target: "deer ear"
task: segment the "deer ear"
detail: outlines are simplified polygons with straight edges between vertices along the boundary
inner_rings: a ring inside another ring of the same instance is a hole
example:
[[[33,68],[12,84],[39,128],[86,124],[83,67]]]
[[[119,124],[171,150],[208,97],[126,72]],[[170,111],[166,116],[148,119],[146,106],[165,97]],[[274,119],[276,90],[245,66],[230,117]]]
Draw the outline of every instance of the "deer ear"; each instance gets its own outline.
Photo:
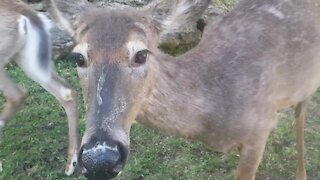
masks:
[[[150,6],[152,18],[157,28],[160,32],[175,32],[183,26],[185,26],[190,23],[195,23],[200,17],[204,11],[208,6],[211,0],[164,0],[154,0]]]
[[[46,6],[48,11],[52,16],[57,23],[64,29],[68,31],[73,37],[75,33],[76,24],[81,16],[82,16],[92,9],[97,7],[90,3],[86,0],[46,0]]]

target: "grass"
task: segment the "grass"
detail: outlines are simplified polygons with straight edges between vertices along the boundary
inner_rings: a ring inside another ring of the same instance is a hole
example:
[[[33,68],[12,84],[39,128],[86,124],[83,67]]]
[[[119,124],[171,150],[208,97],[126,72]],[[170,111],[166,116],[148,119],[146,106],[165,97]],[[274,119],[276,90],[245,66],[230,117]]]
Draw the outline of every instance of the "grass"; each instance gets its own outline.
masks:
[[[67,129],[66,116],[62,108],[54,98],[39,86],[25,77],[17,66],[10,64],[7,70],[13,79],[29,90],[29,95],[23,108],[6,126],[1,132],[0,145],[0,179],[6,180],[63,179],[84,179],[78,171],[72,177],[66,177],[63,172],[66,159],[67,137]],[[238,152],[234,150],[225,154],[212,152],[206,149],[201,143],[188,141],[178,138],[163,136],[136,123],[132,128],[130,158],[124,171],[117,179],[141,180],[182,179],[214,179],[231,180],[239,158]],[[294,179],[295,175],[296,161],[294,126],[294,121],[292,112],[288,110],[281,113],[278,127],[274,131],[269,139],[263,161],[260,166],[257,179]],[[320,111],[320,92],[317,92],[310,106],[306,125],[307,171],[309,179],[313,180],[320,179]],[[75,69],[68,63],[60,61],[56,64],[60,74],[77,89],[81,98]],[[83,106],[79,102],[82,116],[81,121],[81,131],[84,131]],[[0,103],[4,104],[4,99],[0,97]]]

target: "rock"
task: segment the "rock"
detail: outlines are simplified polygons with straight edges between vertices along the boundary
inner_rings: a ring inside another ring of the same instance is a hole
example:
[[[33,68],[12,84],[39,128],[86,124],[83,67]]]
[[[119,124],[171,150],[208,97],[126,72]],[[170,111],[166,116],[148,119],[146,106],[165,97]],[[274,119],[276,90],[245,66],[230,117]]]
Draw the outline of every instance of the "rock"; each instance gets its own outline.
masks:
[[[214,4],[210,4],[204,12],[201,17],[201,19],[203,19],[205,23],[207,23],[213,18],[217,16],[222,15],[226,13],[228,9],[225,8]]]
[[[54,59],[59,59],[67,56],[71,51],[74,46],[74,42],[72,37],[66,32],[60,29],[56,26],[54,26],[51,30],[52,41],[53,49],[53,54],[52,54]]]
[[[191,44],[195,44],[199,41],[201,37],[201,33],[205,25],[213,16],[217,16],[225,13],[227,9],[221,6],[210,4],[204,13],[199,13],[199,11],[203,11],[198,7],[192,11],[193,15],[201,19],[198,24],[195,22],[191,22],[186,24],[179,29],[175,30],[175,32],[165,32],[160,35],[160,39],[161,47],[168,50],[168,47],[173,48],[173,50],[179,46],[190,46]],[[90,1],[99,6],[107,7],[115,9],[120,9],[132,7],[141,7],[149,4],[153,0],[92,0]],[[163,12],[167,12],[164,9]],[[164,6],[163,8],[168,8]]]
[[[43,0],[22,0],[27,3],[31,6],[31,7],[37,11],[39,11],[44,12],[45,10],[45,9],[44,5]]]
[[[123,7],[140,7],[148,4],[152,0],[88,0],[88,1],[93,3],[97,5],[98,6],[108,6],[116,8],[118,7],[122,8]]]
[[[226,13],[229,7],[234,4],[238,0],[213,0],[214,4],[210,4],[202,15],[199,12],[199,7],[195,8],[192,12],[195,17],[199,17],[200,20],[196,22],[191,22],[184,25],[178,29],[174,32],[166,33],[161,34],[160,41],[163,45],[160,47],[171,48],[176,48],[181,45],[185,45],[188,47],[195,44],[199,41],[201,37],[201,33],[206,24],[215,16],[221,15]],[[74,45],[71,37],[65,32],[56,27],[54,27],[51,32],[52,32],[52,39],[54,52],[53,53],[53,58],[60,58],[67,55],[70,51]],[[87,0],[100,7],[105,7],[114,9],[135,8],[144,6],[149,4],[153,0]],[[35,9],[39,11],[46,11],[42,3],[43,0],[23,0],[28,3]],[[163,12],[167,12],[164,9]]]
[[[58,27],[54,22],[51,22],[52,28],[51,27],[50,32],[51,38],[53,51],[52,54],[53,59],[60,59],[69,55],[75,44],[73,39],[69,34],[68,32]],[[49,14],[50,13],[44,12],[39,12],[49,18],[52,21],[52,19]]]

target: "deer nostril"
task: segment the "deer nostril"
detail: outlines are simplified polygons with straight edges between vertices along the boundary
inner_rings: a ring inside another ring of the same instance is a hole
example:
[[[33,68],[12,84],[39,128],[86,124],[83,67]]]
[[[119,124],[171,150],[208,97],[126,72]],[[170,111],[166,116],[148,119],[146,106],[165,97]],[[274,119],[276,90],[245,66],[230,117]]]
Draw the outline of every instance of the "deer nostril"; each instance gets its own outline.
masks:
[[[83,149],[81,157],[81,161],[86,164],[90,166],[97,167],[105,165],[110,166],[112,166],[116,164],[116,163],[121,157],[120,158],[120,153],[117,146],[112,147],[108,146],[105,144],[96,144],[96,145],[89,149]]]
[[[105,143],[97,143],[92,146],[93,147],[83,146],[83,147],[80,153],[79,158],[79,163],[83,170],[84,175],[89,178],[97,179],[99,176],[111,178],[117,176],[118,173],[123,169],[125,161],[123,161],[123,158],[127,155],[122,153],[124,152],[122,149],[120,145],[110,146],[109,146]]]

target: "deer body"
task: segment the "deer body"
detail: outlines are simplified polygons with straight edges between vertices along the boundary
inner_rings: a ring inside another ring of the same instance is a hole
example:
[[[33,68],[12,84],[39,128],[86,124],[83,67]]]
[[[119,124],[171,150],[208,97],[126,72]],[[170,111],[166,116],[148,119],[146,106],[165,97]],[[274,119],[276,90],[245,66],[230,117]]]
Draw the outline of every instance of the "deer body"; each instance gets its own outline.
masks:
[[[51,43],[49,34],[50,24],[49,20],[42,15],[39,15],[22,2],[15,0],[0,0],[0,34],[1,38],[0,51],[0,90],[6,99],[6,103],[3,110],[0,114],[0,127],[4,126],[7,121],[15,115],[21,107],[26,96],[26,90],[15,83],[9,78],[5,71],[5,67],[9,62],[10,60],[14,60],[31,79],[38,83],[49,92],[57,98],[67,113],[69,126],[69,138],[68,161],[66,167],[66,174],[70,175],[73,173],[75,164],[77,161],[77,157],[79,145],[77,128],[78,124],[78,116],[75,91],[70,88],[55,72],[51,58]]]
[[[254,131],[258,133],[272,129],[276,123],[274,118],[277,110],[296,105],[312,96],[320,84],[320,55],[319,51],[320,45],[319,37],[320,27],[317,23],[320,13],[310,14],[310,18],[304,18],[309,13],[301,12],[304,8],[295,8],[300,9],[295,18],[287,20],[285,28],[274,28],[283,23],[282,19],[268,10],[274,8],[266,1],[264,6],[255,13],[247,12],[247,5],[243,8],[239,7],[222,19],[207,26],[201,41],[196,47],[185,54],[175,58],[162,55],[160,61],[155,61],[153,85],[150,95],[142,106],[141,113],[137,116],[137,121],[170,134],[199,139],[214,147],[215,150],[224,149],[223,143],[227,146],[238,144]],[[283,8],[289,11],[285,3],[276,10],[283,13]],[[248,13],[246,17],[240,18],[244,13]],[[260,119],[266,115],[270,116],[265,119]],[[310,24],[314,24],[316,27],[310,28]],[[290,14],[283,14],[283,16],[293,16]],[[256,47],[249,51],[248,47]],[[293,13],[296,9],[289,10]],[[289,29],[293,27],[298,29]]]
[[[298,158],[297,179],[302,180],[306,179],[304,160],[303,128],[307,104],[312,95],[320,85],[320,22],[320,2],[316,0],[287,1],[243,0],[229,13],[208,25],[199,44],[184,55],[172,57],[157,50],[159,31],[169,31],[190,19],[190,7],[208,3],[208,1],[176,0],[171,3],[168,18],[156,9],[162,2],[156,2],[146,10],[137,10],[113,11],[91,7],[83,0],[81,5],[74,7],[74,1],[53,0],[50,5],[61,23],[69,22],[67,29],[73,33],[79,44],[74,50],[78,58],[78,71],[84,94],[87,110],[87,129],[82,140],[82,145],[79,158],[87,178],[99,179],[115,177],[124,166],[128,152],[130,127],[134,119],[147,126],[168,134],[202,141],[209,147],[217,151],[225,151],[232,147],[240,147],[240,160],[237,170],[236,179],[246,180],[254,178],[263,154],[268,136],[277,123],[276,115],[277,111],[287,107],[294,106],[296,113],[296,123]]]

